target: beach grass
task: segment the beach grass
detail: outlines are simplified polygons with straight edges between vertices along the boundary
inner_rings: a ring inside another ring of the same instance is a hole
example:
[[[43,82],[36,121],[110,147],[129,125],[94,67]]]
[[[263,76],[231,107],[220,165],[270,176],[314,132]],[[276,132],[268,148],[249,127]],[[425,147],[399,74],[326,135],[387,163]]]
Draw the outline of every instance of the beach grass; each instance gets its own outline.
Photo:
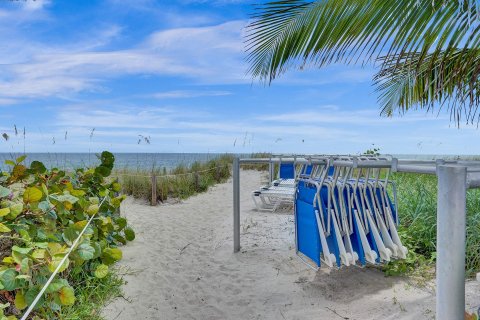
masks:
[[[170,170],[163,168],[153,168],[149,170],[139,168],[133,170],[128,168],[115,171],[114,175],[118,176],[122,186],[122,192],[135,198],[151,201],[152,195],[152,176],[156,176],[156,189],[157,201],[163,202],[169,199],[185,199],[198,193],[207,191],[209,187],[217,183],[225,182],[231,175],[231,164],[234,156],[226,154],[205,162],[194,162],[191,166],[180,165]]]
[[[398,195],[398,205],[400,221],[399,233],[405,246],[410,250],[406,260],[396,260],[386,265],[385,269],[388,274],[397,274],[421,272],[429,269],[433,269],[436,257],[436,221],[437,199],[437,177],[433,175],[422,175],[407,173],[395,173],[392,178],[396,182]],[[468,278],[480,271],[480,190],[472,189],[467,191],[467,231],[466,258],[466,272]]]
[[[269,164],[242,164],[242,169],[247,170],[269,171]],[[270,153],[264,152],[260,152],[258,153],[252,153],[250,156],[250,158],[257,158],[255,159],[262,158],[271,158],[272,154]]]
[[[122,286],[124,282],[117,269],[112,269],[105,278],[98,278],[92,277],[87,274],[76,275],[68,279],[74,289],[77,301],[73,306],[62,308],[57,314],[50,309],[44,316],[45,319],[80,319],[103,320],[101,312],[105,305],[111,300],[122,296]]]

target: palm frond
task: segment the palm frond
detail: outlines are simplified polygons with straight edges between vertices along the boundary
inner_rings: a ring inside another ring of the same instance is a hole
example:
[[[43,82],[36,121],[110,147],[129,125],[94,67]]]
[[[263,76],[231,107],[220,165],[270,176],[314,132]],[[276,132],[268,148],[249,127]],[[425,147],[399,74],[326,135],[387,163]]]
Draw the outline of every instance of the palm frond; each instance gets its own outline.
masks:
[[[480,13],[478,0],[321,0],[314,1],[297,0],[281,0],[269,2],[260,7],[248,29],[246,39],[250,74],[254,77],[269,83],[288,69],[294,67],[314,66],[319,67],[335,63],[372,63],[382,70],[374,77],[379,91],[383,114],[392,115],[394,110],[404,112],[413,107],[432,108],[434,103],[448,104],[454,118],[458,121],[464,113],[469,121],[478,112],[475,105],[478,101],[478,49],[480,45]]]
[[[389,57],[383,59],[382,69],[375,75],[374,80],[379,96],[379,102],[382,108],[381,115],[392,116],[395,112],[404,113],[412,108],[424,108],[432,110],[436,107],[441,108],[445,106],[449,109],[452,120],[458,123],[464,118],[469,124],[479,120],[478,107],[480,100],[480,49],[461,49],[422,56],[418,54],[411,54],[407,56]]]
[[[249,71],[254,77],[270,81],[295,64],[301,66],[312,64],[319,67],[336,62],[374,62],[380,55],[395,56],[402,56],[409,52],[419,52],[423,57],[428,53],[437,54],[441,51],[449,51],[462,46],[466,48],[480,44],[480,34],[471,32],[480,26],[478,3],[473,0],[446,0],[442,1],[422,0],[322,0],[316,1],[294,0],[270,1],[259,8],[260,12],[254,16],[254,21],[249,25],[246,37],[248,60],[251,65]]]

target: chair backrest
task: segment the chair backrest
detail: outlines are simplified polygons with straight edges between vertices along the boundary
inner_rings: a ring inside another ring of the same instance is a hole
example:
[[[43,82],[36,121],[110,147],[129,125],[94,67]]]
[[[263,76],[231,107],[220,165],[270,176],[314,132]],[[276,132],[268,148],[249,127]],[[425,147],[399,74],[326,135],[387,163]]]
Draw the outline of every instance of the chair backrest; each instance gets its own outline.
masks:
[[[295,177],[295,167],[293,163],[281,163],[280,165],[279,174],[279,178],[284,179],[294,179]]]

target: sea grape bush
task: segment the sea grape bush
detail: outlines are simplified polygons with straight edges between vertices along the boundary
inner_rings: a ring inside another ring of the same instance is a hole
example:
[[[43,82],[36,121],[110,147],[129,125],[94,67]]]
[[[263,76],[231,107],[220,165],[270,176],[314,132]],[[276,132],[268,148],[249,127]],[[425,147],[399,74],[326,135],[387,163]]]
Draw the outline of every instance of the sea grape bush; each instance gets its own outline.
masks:
[[[90,169],[78,169],[72,172],[67,172],[57,169],[48,170],[41,162],[33,161],[28,168],[24,163],[25,155],[13,161],[7,160],[6,164],[10,166],[8,172],[0,172],[0,320],[17,318],[33,301],[52,273],[59,265],[93,215],[92,221],[65,262],[60,268],[60,272],[35,307],[35,318],[40,319],[59,311],[64,306],[74,305],[75,301],[75,292],[68,279],[83,274],[92,277],[103,278],[108,274],[110,266],[122,258],[122,252],[118,247],[135,238],[135,233],[127,224],[127,220],[119,215],[119,207],[125,196],[116,194],[121,190],[120,184],[110,175],[114,165],[114,156],[108,152],[103,152],[99,157],[101,165]]]

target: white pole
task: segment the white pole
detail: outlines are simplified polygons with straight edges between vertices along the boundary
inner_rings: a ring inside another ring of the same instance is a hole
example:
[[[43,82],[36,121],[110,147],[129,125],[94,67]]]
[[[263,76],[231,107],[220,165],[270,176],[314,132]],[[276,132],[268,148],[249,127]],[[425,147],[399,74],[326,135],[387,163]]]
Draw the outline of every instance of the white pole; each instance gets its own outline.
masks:
[[[234,253],[241,251],[240,250],[240,161],[238,157],[235,157],[233,161],[233,231]]]
[[[274,176],[274,164],[271,160],[269,163],[269,182],[271,183],[274,179],[273,180]]]
[[[466,166],[444,165],[437,166],[438,183],[437,216],[437,252],[436,275],[437,288],[436,297],[436,320],[442,320],[463,319],[465,308],[465,257],[466,235],[466,201],[467,179],[467,170]]]

